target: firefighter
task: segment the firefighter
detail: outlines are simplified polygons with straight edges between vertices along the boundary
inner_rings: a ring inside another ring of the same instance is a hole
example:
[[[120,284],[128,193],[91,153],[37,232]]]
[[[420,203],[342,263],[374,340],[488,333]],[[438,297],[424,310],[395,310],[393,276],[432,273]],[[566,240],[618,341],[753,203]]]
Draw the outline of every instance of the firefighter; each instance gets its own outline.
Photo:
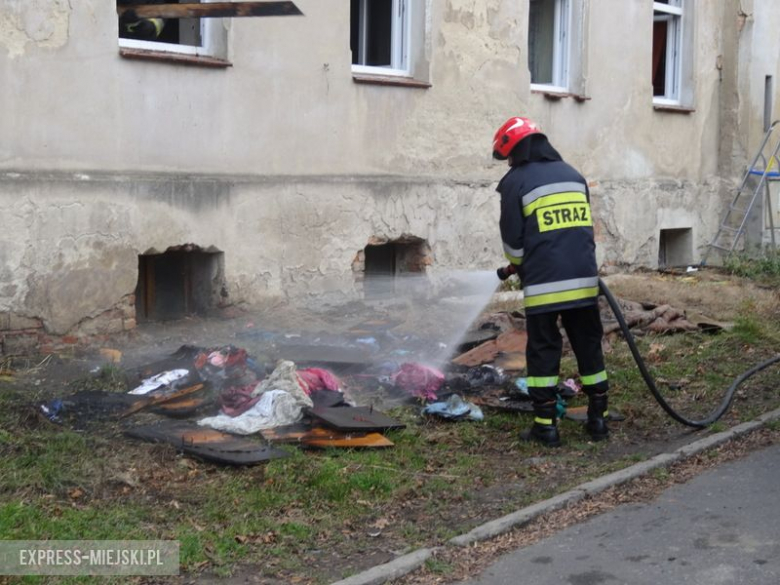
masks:
[[[562,339],[558,323],[559,316],[576,357],[583,390],[589,401],[585,428],[593,440],[605,440],[609,434],[606,422],[608,384],[602,349],[603,330],[598,305],[598,278],[593,227],[587,183],[580,173],[566,163],[534,122],[524,117],[512,117],[497,130],[493,142],[493,158],[508,161],[510,168],[496,188],[501,196],[500,232],[509,266],[497,270],[502,281],[514,273],[519,277],[523,288],[528,339],[526,352],[528,388],[534,411],[534,425],[520,437],[550,446],[561,445],[556,421],[556,411]]]
[[[138,40],[157,41],[160,37],[165,26],[165,20],[161,18],[138,18],[133,10],[124,13],[119,19],[119,37]],[[162,4],[168,0],[117,0],[117,5],[121,7],[141,5]]]

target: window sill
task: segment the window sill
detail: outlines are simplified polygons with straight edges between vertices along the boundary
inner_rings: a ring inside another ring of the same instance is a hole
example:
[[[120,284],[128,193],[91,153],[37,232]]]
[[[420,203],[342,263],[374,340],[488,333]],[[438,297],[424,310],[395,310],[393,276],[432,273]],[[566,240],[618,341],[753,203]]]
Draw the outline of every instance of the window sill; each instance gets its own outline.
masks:
[[[421,81],[408,77],[379,75],[363,74],[353,73],[352,77],[354,82],[360,84],[365,84],[408,87],[422,89],[427,89],[433,86],[430,83]]]
[[[547,99],[553,101],[558,101],[565,98],[571,98],[580,103],[591,100],[592,98],[584,95],[567,92],[555,91],[540,89],[532,89],[531,93],[539,94],[543,95]]]
[[[232,63],[226,60],[208,56],[173,53],[143,49],[120,47],[119,53],[122,58],[179,64],[212,68],[218,68],[222,69],[232,67]]]
[[[655,111],[673,113],[686,114],[690,114],[696,112],[695,108],[678,105],[664,104],[654,103],[653,108]]]

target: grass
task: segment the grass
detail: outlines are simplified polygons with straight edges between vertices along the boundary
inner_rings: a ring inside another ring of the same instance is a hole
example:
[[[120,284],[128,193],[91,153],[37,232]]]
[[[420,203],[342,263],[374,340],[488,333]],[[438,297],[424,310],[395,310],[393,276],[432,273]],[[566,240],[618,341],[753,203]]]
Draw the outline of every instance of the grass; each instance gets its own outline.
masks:
[[[729,273],[740,277],[747,278],[768,286],[777,286],[780,282],[780,251],[774,250],[764,250],[760,256],[743,254],[732,254],[724,261],[724,267]]]
[[[418,546],[434,546],[486,520],[556,494],[589,479],[624,468],[653,455],[669,441],[686,441],[697,437],[670,420],[652,400],[624,342],[617,339],[606,356],[611,405],[629,418],[625,424],[614,424],[611,442],[591,443],[577,422],[561,421],[562,448],[554,450],[518,441],[517,433],[531,421],[529,416],[487,411],[484,423],[441,423],[420,419],[418,408],[392,410],[389,414],[407,423],[407,429],[387,434],[396,447],[372,451],[327,450],[306,452],[289,446],[290,456],[256,468],[224,468],[183,458],[173,450],[128,440],[111,424],[86,432],[75,432],[36,417],[32,407],[45,397],[87,388],[126,390],[123,372],[113,365],[64,388],[48,388],[28,383],[21,364],[6,364],[0,386],[0,533],[6,538],[175,539],[181,543],[182,568],[194,575],[203,570],[226,576],[251,565],[253,574],[275,577],[279,582],[330,582],[357,570],[357,561],[368,551],[406,550]],[[637,337],[639,348],[665,397],[688,416],[701,416],[717,404],[731,380],[750,366],[777,353],[780,325],[763,304],[747,300],[733,310],[734,328],[716,335],[701,333]],[[741,389],[728,416],[709,430],[716,431],[780,405],[778,368],[771,368],[750,379]],[[576,361],[566,356],[560,372],[564,378],[576,375]],[[449,566],[433,558],[427,567],[432,573],[448,573]],[[584,397],[576,397],[569,406],[584,404]]]

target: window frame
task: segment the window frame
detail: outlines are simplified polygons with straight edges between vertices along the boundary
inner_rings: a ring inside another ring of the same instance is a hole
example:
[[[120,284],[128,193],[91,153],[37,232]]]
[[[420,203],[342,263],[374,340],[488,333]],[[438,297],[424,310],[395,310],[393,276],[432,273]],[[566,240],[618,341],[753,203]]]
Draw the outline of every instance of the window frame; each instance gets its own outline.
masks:
[[[569,93],[572,83],[570,73],[573,18],[572,0],[554,0],[553,50],[552,59],[552,83],[538,83],[531,81],[530,86],[531,90],[546,92],[552,92]],[[529,13],[529,27],[530,25],[530,11]],[[530,71],[530,58],[529,60],[529,73]]]
[[[391,24],[391,66],[380,66],[359,64],[351,64],[352,74],[409,77],[412,71],[410,55],[412,54],[411,40],[412,0],[392,0],[393,20]],[[364,5],[371,0],[358,0],[360,4],[360,17],[361,21],[358,25],[358,60],[365,60],[366,28],[367,12]]]
[[[145,51],[169,53],[176,55],[201,56],[223,59],[227,57],[227,31],[221,18],[199,18],[201,46],[123,38],[117,34],[119,48],[136,49]],[[201,0],[201,2],[206,3],[217,0]]]
[[[664,106],[679,106],[683,104],[683,78],[684,56],[684,41],[686,30],[686,8],[684,0],[669,0],[669,4],[658,2],[653,2],[653,23],[662,20],[667,20],[667,37],[665,61],[666,65],[664,86],[665,90],[664,95],[653,95],[653,104]],[[661,17],[657,13],[662,13]]]

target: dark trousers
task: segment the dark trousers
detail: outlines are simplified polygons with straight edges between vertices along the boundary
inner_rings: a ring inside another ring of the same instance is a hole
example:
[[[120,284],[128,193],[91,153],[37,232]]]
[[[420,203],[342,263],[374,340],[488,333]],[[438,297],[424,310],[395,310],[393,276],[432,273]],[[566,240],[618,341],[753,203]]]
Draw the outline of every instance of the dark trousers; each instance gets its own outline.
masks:
[[[605,393],[608,389],[602,347],[603,329],[597,304],[592,306],[570,309],[557,312],[527,315],[526,320],[528,338],[526,352],[529,393],[535,405],[557,400],[557,388],[562,348],[562,339],[557,321],[559,315],[576,357],[583,390],[588,396]]]

